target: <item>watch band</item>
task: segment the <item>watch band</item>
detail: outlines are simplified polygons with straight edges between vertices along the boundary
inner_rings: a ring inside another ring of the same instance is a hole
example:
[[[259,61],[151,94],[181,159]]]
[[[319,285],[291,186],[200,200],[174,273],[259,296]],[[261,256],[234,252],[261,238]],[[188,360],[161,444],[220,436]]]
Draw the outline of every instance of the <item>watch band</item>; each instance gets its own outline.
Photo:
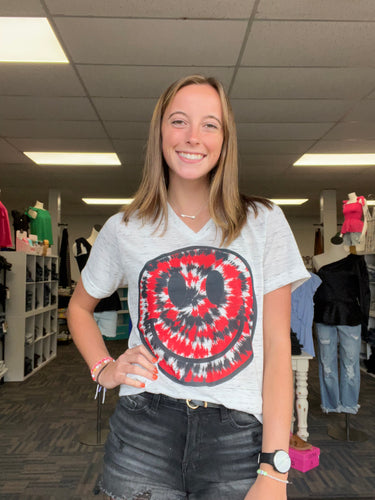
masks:
[[[274,466],[274,458],[275,452],[269,453],[262,452],[259,454],[259,458],[258,463],[265,463]]]

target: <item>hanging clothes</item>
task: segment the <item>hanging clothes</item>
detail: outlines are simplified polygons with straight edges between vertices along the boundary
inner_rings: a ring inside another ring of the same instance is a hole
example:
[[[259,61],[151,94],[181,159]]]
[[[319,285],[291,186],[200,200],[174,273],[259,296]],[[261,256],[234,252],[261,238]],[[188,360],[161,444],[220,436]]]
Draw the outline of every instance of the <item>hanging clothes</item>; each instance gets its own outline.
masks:
[[[10,247],[12,246],[12,242],[10,229],[10,225],[9,221],[8,212],[6,208],[3,204],[4,203],[0,202],[0,247]]]
[[[298,340],[302,345],[304,351],[312,356],[315,356],[314,344],[313,342],[312,329],[314,313],[314,305],[313,298],[316,291],[322,282],[322,281],[315,273],[310,273],[311,278],[305,282],[292,293],[291,300],[291,329],[296,335]]]
[[[323,253],[324,251],[324,245],[323,236],[321,231],[320,228],[318,228],[315,233],[314,251],[314,255],[318,255]]]
[[[70,265],[69,242],[68,231],[65,227],[62,233],[60,249],[59,254],[59,286],[66,288],[71,287],[71,270]]]

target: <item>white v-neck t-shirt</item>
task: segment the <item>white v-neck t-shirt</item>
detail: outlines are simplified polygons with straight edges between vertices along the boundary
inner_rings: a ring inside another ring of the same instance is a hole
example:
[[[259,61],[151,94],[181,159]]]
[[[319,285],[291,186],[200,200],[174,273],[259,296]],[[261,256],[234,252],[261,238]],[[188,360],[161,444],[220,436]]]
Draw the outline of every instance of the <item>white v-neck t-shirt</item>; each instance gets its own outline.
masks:
[[[122,212],[112,216],[101,229],[82,274],[83,287],[93,297],[102,298],[110,295],[120,287],[128,286],[128,303],[132,326],[128,347],[144,344],[158,359],[158,379],[154,381],[134,376],[146,384],[145,390],[124,385],[120,386],[120,396],[146,391],[178,398],[202,400],[222,404],[227,407],[253,414],[261,420],[262,408],[263,349],[263,295],[291,283],[294,290],[311,276],[305,268],[291,230],[280,208],[275,205],[271,210],[258,203],[258,217],[249,209],[246,223],[239,236],[228,247],[220,247],[221,236],[212,219],[197,233],[192,230],[168,206],[168,228],[162,235],[163,222],[158,230],[156,224],[143,223],[134,216],[125,225]]]

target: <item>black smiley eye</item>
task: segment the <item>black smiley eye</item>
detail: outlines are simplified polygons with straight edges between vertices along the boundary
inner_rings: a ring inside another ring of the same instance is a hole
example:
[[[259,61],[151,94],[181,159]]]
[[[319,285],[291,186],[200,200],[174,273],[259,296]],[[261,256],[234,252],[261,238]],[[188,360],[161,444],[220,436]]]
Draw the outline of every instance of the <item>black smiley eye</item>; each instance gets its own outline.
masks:
[[[168,285],[168,292],[170,299],[175,306],[179,308],[186,305],[187,297],[187,292],[185,279],[183,277],[180,273],[176,272],[177,273],[173,273],[169,280]]]
[[[224,284],[224,280],[222,275],[217,271],[209,271],[206,281],[206,290],[207,296],[211,303],[218,305],[224,303],[225,297]]]

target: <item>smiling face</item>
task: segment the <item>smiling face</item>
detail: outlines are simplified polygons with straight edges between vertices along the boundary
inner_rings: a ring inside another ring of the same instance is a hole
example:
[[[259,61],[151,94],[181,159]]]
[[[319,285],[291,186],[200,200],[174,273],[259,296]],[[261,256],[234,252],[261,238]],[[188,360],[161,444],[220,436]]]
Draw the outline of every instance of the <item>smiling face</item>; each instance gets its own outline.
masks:
[[[183,385],[195,386],[220,384],[246,367],[253,360],[253,348],[252,343],[257,317],[256,299],[253,290],[253,280],[251,270],[247,262],[231,250],[197,246],[178,249],[172,253],[164,254],[146,263],[140,275],[139,288],[139,311],[138,328],[143,343],[158,359],[159,371],[172,380]]]
[[[178,91],[166,109],[162,121],[162,149],[165,160],[169,168],[170,181],[177,177],[188,180],[194,180],[207,177],[208,173],[214,168],[219,159],[223,142],[222,110],[219,95],[213,87],[207,84],[193,84],[182,88]]]

